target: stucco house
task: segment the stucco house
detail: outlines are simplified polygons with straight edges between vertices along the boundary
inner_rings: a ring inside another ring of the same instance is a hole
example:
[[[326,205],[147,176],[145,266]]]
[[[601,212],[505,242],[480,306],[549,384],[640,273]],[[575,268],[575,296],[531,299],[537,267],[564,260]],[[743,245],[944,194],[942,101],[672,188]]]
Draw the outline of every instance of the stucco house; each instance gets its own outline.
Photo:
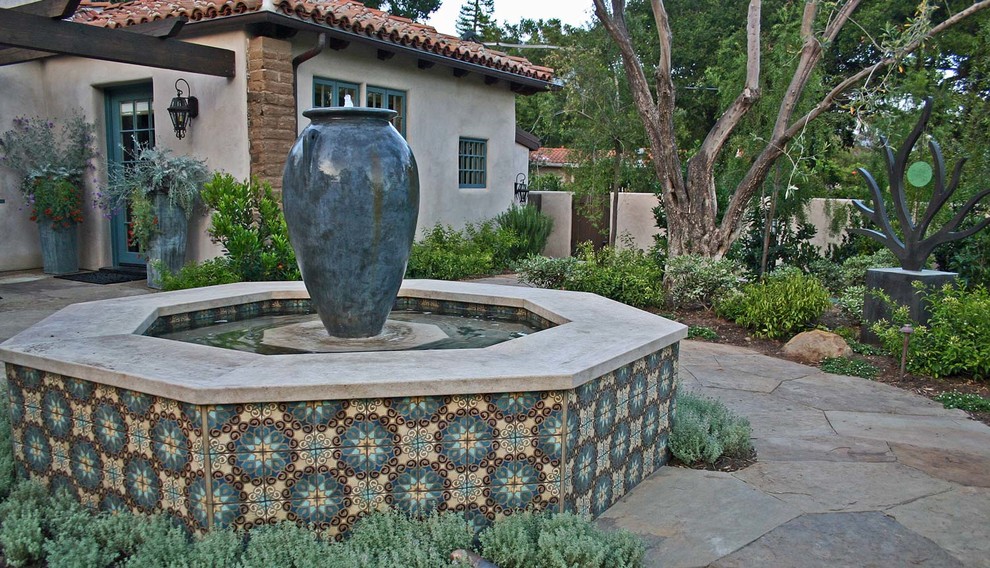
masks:
[[[26,62],[0,47],[0,133],[18,116],[62,117],[79,108],[98,127],[100,156],[95,179],[87,180],[87,204],[106,178],[107,165],[123,159],[119,142],[136,136],[183,153],[206,159],[211,169],[222,170],[244,180],[253,174],[279,188],[285,156],[298,133],[308,122],[301,113],[311,107],[341,105],[346,94],[359,106],[386,106],[399,112],[394,125],[405,135],[417,156],[421,178],[420,231],[442,221],[456,226],[493,216],[512,204],[515,176],[528,170],[528,147],[515,128],[515,96],[548,90],[552,76],[551,70],[348,0],[173,0],[139,0],[118,4],[84,0],[69,20],[75,24],[118,29],[124,47],[128,38],[179,17],[187,21],[170,40],[210,46],[232,52],[233,69],[225,73],[196,73],[68,55],[36,54]],[[20,204],[16,175],[9,171],[0,171],[0,271],[41,266],[37,230]],[[88,208],[80,232],[80,265],[86,269],[142,263],[143,259],[127,244],[122,223],[104,220],[100,211]],[[199,114],[181,140],[175,136],[166,110],[181,77],[200,102]],[[191,224],[188,259],[203,260],[221,252],[206,236],[207,217]],[[0,44],[15,45],[4,33],[0,25]],[[19,0],[0,0],[0,7],[9,8]]]

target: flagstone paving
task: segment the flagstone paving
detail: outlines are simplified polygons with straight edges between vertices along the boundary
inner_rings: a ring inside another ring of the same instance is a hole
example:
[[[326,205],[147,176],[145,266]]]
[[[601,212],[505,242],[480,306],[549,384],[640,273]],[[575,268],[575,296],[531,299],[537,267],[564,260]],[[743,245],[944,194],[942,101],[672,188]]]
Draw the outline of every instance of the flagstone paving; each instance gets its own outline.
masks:
[[[740,347],[686,341],[681,346],[680,388],[718,398],[751,420],[759,463],[733,474],[666,467],[647,479],[599,518],[600,527],[628,529],[641,536],[648,547],[646,566],[683,567],[806,567],[875,566],[990,567],[990,427],[968,419],[962,411],[944,409],[927,399],[899,389],[861,379],[825,374],[818,369],[766,356]],[[52,279],[33,272],[0,273],[0,342],[70,303],[150,292],[140,282],[100,286]],[[512,276],[482,280],[489,283],[518,284]]]

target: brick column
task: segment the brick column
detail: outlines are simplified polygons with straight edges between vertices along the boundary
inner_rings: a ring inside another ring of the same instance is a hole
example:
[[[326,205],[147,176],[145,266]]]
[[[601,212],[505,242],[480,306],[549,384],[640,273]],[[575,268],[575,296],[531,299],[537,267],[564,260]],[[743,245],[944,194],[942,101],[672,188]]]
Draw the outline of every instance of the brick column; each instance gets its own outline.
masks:
[[[291,46],[289,42],[268,37],[254,37],[249,40],[248,53],[248,83],[247,92],[248,130],[251,166],[251,175],[264,182],[270,183],[275,190],[280,192],[283,169],[286,157],[296,137],[295,124],[295,109],[292,90]]]

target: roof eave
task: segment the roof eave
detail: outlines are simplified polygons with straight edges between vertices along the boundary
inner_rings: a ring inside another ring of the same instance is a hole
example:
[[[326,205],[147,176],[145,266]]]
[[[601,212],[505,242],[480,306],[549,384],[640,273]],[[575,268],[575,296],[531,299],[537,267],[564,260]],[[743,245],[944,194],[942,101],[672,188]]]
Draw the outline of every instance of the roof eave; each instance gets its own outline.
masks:
[[[263,10],[211,19],[187,22],[179,35],[201,35],[244,28],[253,24],[267,24],[287,27],[295,30],[322,33],[327,33],[330,38],[371,46],[375,48],[399,53],[422,60],[451,68],[501,80],[506,81],[517,94],[527,95],[556,90],[556,86],[551,82],[490,68],[485,66],[450,58],[361,34],[342,30],[298,19],[284,14]]]

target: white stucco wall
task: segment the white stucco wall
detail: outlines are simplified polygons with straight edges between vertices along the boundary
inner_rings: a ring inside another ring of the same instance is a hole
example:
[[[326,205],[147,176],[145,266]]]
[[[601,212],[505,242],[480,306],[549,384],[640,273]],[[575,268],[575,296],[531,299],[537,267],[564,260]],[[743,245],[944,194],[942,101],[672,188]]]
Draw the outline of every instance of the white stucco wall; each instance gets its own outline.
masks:
[[[549,257],[560,258],[571,256],[571,220],[573,195],[569,192],[547,191],[533,191],[530,196],[539,196],[541,203],[541,212],[554,219],[554,226],[542,254]]]
[[[298,67],[300,130],[309,123],[300,113],[311,107],[313,76],[361,84],[361,104],[368,85],[405,91],[407,99],[407,139],[417,159],[421,187],[418,230],[419,234],[440,222],[459,228],[466,223],[491,218],[510,206],[513,201],[513,184],[517,173],[526,171],[525,161],[520,161],[515,142],[515,99],[506,82],[485,86],[482,75],[474,74],[455,79],[450,68],[437,65],[430,69],[419,70],[416,58],[399,54],[386,61],[380,61],[374,48],[352,43],[340,52],[327,48],[323,53]],[[460,136],[488,140],[487,187],[482,189],[462,189],[458,187],[458,143]],[[293,41],[294,56],[314,47],[316,35],[300,33]]]
[[[659,233],[653,210],[659,203],[659,198],[653,193],[620,193],[618,203],[617,228],[617,245],[623,248],[626,235],[630,238],[634,248],[648,250],[654,245],[654,236]]]
[[[840,245],[848,230],[848,222],[839,228],[836,232],[832,232],[831,227],[833,217],[837,214],[844,214],[847,220],[861,215],[853,206],[851,199],[835,199],[813,198],[807,204],[805,208],[805,214],[808,222],[814,225],[816,229],[816,235],[809,241],[823,253],[827,252],[830,245]]]
[[[246,116],[246,37],[241,32],[229,32],[191,41],[235,51],[237,76],[231,79],[71,57],[57,57],[0,68],[0,82],[3,91],[0,97],[0,131],[8,130],[14,117],[24,115],[39,115],[60,119],[81,108],[87,120],[96,123],[98,157],[94,176],[87,176],[83,223],[80,228],[80,264],[82,268],[95,269],[112,264],[109,221],[102,217],[102,212],[91,206],[97,188],[106,181],[107,145],[104,89],[123,85],[153,82],[156,145],[174,150],[178,154],[186,154],[206,159],[210,169],[226,171],[245,180],[249,174],[249,161]],[[13,241],[16,254],[0,249],[0,271],[41,267],[35,228],[17,218],[16,204],[19,200],[14,176],[6,171],[1,190],[8,203],[0,206],[0,231],[6,232],[10,226],[17,234]],[[192,122],[185,139],[179,141],[174,135],[166,108],[175,94],[174,83],[180,77],[186,79],[200,103],[200,116]],[[209,220],[202,214],[191,222],[187,259],[200,260],[218,255],[221,250],[211,243],[205,231]]]

